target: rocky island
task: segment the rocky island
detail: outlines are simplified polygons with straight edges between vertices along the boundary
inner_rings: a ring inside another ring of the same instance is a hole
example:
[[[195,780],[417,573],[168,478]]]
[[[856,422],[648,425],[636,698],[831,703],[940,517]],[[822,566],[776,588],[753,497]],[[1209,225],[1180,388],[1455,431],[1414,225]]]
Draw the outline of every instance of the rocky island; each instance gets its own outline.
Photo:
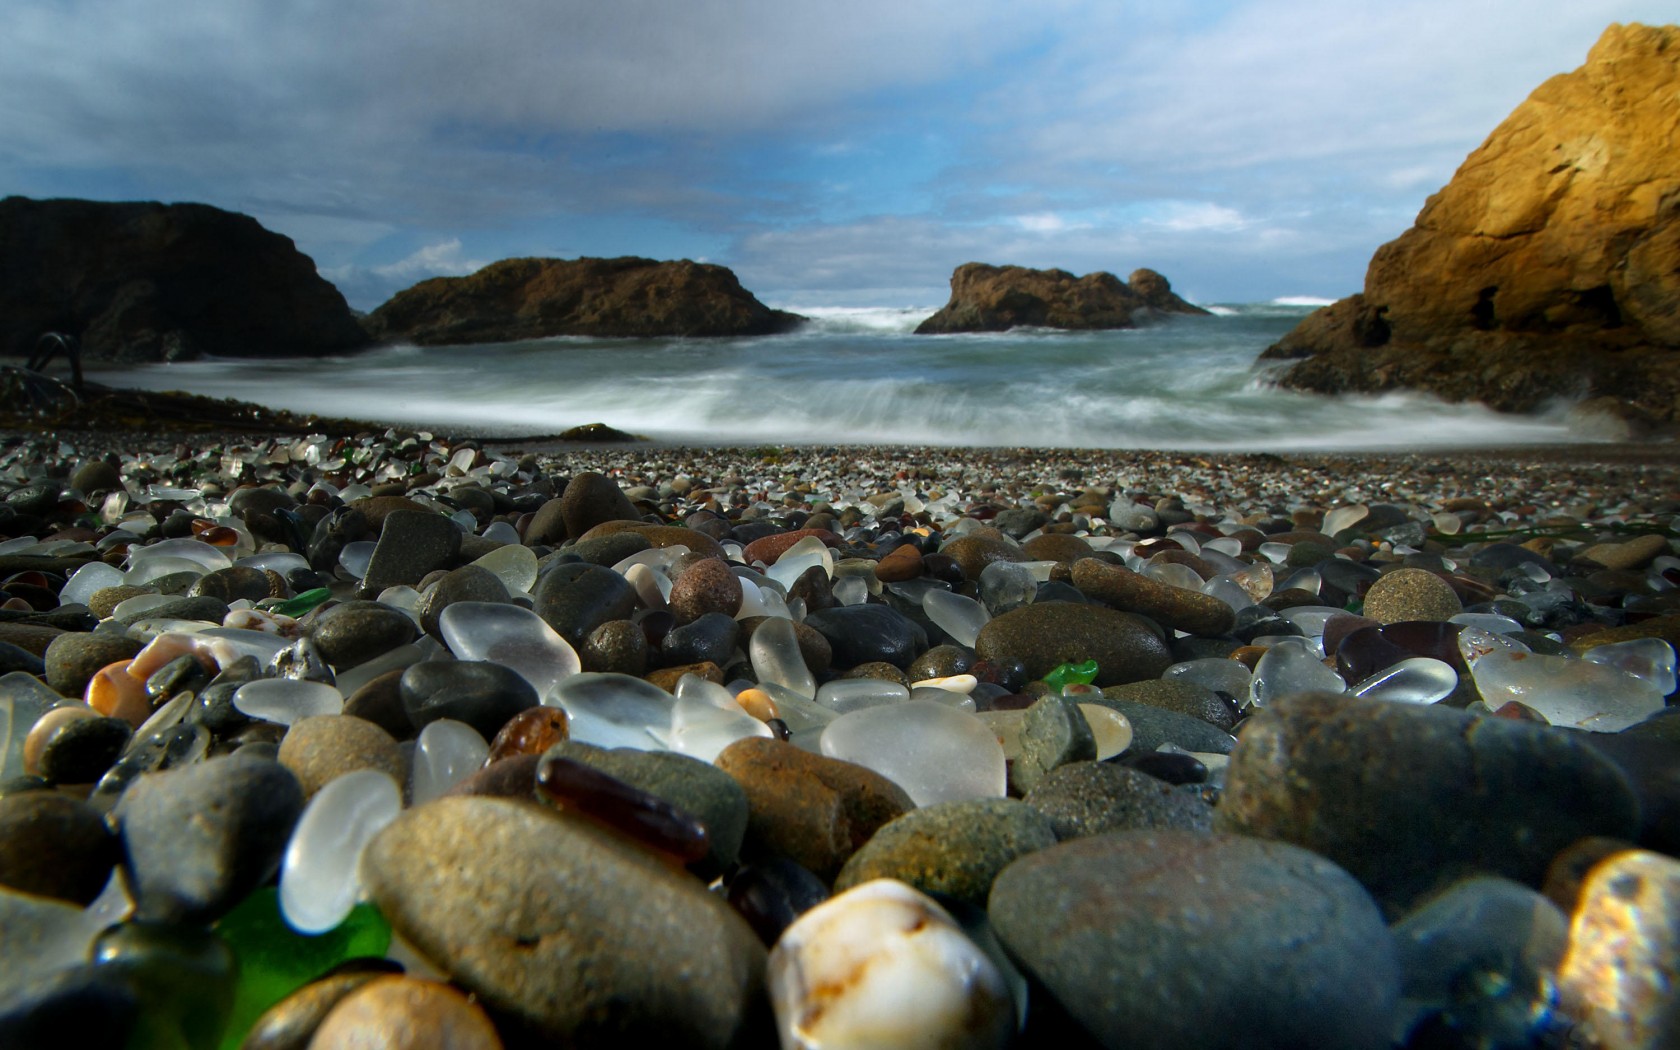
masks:
[[[1208,312],[1173,294],[1166,278],[1151,269],[1137,269],[1126,282],[1107,272],[1096,272],[1080,277],[1059,269],[1039,270],[968,262],[952,272],[950,302],[916,328],[918,334],[1000,331],[1027,326],[1079,330],[1131,328],[1140,315],[1150,312],[1174,314],[1204,314]]]

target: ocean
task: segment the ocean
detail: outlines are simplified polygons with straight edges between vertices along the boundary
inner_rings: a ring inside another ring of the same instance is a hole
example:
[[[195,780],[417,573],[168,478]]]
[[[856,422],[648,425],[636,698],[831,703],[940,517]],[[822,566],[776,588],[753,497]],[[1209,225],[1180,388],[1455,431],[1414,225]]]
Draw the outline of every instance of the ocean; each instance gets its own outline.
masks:
[[[1592,440],[1570,428],[1565,405],[1536,416],[1512,416],[1408,393],[1366,397],[1325,397],[1278,390],[1254,359],[1315,306],[1310,300],[1282,300],[1266,303],[1213,306],[1214,316],[1165,318],[1130,330],[1087,332],[1019,329],[995,334],[915,336],[912,329],[936,308],[812,308],[779,304],[812,320],[788,334],[751,338],[614,340],[566,337],[499,344],[440,347],[392,346],[346,357],[260,361],[217,359],[145,366],[94,376],[113,385],[233,397],[283,409],[502,437],[549,435],[595,421],[661,441],[707,445],[806,443],[1273,451],[1496,446]]]

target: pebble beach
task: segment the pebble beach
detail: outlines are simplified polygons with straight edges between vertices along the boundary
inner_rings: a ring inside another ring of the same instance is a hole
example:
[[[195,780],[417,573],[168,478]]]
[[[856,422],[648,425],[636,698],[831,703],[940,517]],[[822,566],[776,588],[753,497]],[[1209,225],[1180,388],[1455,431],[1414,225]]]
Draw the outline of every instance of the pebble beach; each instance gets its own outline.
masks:
[[[909,1047],[1653,1048],[1680,1044],[1680,718],[1672,714],[1680,623],[1680,456],[1666,443],[1347,454],[810,445],[714,447],[463,438],[402,428],[315,434],[171,433],[0,433],[0,1046],[217,1047],[502,1046]]]

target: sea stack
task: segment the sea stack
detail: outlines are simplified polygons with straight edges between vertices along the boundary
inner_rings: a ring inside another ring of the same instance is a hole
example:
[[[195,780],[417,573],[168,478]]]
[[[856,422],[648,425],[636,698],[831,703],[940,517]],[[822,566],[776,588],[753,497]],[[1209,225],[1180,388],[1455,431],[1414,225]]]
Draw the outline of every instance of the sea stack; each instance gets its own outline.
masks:
[[[1017,327],[1043,327],[1076,330],[1129,328],[1146,313],[1204,314],[1208,312],[1173,294],[1166,278],[1151,269],[1137,269],[1126,282],[1107,272],[1095,272],[1079,277],[1060,269],[1039,270],[968,262],[952,272],[950,302],[916,328],[917,335],[1006,330]]]
[[[1362,292],[1315,312],[1261,358],[1294,361],[1281,375],[1283,385],[1309,391],[1370,393],[1399,388],[1423,389],[1452,401],[1476,400],[1502,411],[1531,412],[1557,399],[1587,398],[1589,407],[1632,426],[1671,429],[1680,421],[1680,120],[1680,26],[1615,25],[1608,28],[1579,69],[1545,81],[1466,159],[1448,185],[1428,199],[1412,228],[1374,253]]]

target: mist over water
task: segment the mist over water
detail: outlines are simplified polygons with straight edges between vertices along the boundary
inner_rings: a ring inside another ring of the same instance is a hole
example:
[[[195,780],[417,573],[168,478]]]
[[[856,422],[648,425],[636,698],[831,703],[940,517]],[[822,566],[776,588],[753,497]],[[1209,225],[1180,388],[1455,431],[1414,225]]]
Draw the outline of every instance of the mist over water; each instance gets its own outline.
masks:
[[[599,422],[660,440],[698,444],[814,443],[1263,450],[1475,446],[1588,440],[1568,429],[1561,410],[1541,417],[1516,417],[1412,394],[1330,398],[1279,391],[1254,366],[1255,357],[1312,309],[1303,301],[1218,306],[1211,317],[1174,317],[1134,329],[1084,333],[1033,329],[979,335],[915,336],[912,331],[934,308],[787,308],[813,319],[794,333],[756,338],[612,340],[575,338],[432,348],[397,345],[343,358],[254,361],[222,359],[149,366],[98,376],[105,383],[240,398],[277,408],[501,436],[549,435],[575,425]]]

